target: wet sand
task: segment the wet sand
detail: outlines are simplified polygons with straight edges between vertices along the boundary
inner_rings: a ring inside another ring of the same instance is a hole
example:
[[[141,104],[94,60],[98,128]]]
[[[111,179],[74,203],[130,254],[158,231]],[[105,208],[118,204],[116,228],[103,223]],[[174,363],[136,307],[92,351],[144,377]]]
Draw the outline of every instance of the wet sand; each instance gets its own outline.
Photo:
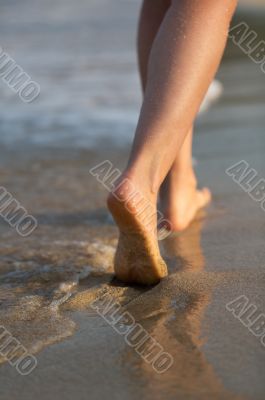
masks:
[[[162,251],[169,268],[169,277],[153,288],[126,287],[113,279],[113,256],[117,240],[117,231],[105,207],[106,190],[88,173],[90,168],[107,159],[117,168],[124,168],[140,101],[132,39],[139,2],[126,2],[118,8],[119,1],[74,2],[55,0],[52,11],[38,3],[38,8],[29,0],[24,7],[32,7],[29,15],[22,14],[21,20],[11,18],[10,26],[3,21],[0,30],[6,46],[42,86],[41,98],[33,105],[25,105],[4,86],[1,98],[0,172],[1,182],[38,221],[38,229],[28,238],[22,238],[1,219],[0,224],[1,245],[0,256],[0,308],[1,322],[38,360],[37,369],[27,377],[20,376],[15,369],[0,359],[0,400],[49,399],[137,399],[264,399],[265,347],[226,308],[226,304],[240,295],[246,295],[262,314],[265,310],[264,287],[264,255],[265,212],[224,172],[228,167],[243,159],[258,171],[260,177],[265,177],[264,153],[265,149],[264,128],[265,77],[257,66],[230,44],[218,75],[224,87],[223,98],[198,120],[194,148],[199,181],[213,190],[214,201],[207,211],[201,213],[187,231],[161,242]],[[158,375],[90,306],[91,302],[107,292],[115,299],[173,356],[174,364],[166,373]],[[263,18],[240,13],[237,18],[251,22],[264,39]],[[20,5],[15,1],[4,7],[3,14],[6,18],[19,13],[12,8]],[[112,27],[106,23],[111,17],[116,23]],[[99,42],[97,50],[93,39],[96,35]],[[20,32],[20,47],[15,39]],[[38,46],[42,37],[42,50]],[[12,31],[13,23],[17,31]]]

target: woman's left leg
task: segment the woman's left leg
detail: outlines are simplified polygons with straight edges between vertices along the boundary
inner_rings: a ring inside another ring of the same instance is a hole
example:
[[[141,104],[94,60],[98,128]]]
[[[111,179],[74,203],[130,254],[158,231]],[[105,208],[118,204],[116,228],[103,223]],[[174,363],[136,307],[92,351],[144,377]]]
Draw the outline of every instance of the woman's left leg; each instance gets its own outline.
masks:
[[[206,205],[211,199],[211,192],[206,188],[199,190],[197,188],[197,182],[192,163],[192,152],[193,128],[191,128],[184,141],[174,163],[169,172],[160,189],[160,196],[162,211],[166,219],[170,221],[173,230],[178,231],[185,229],[190,223],[198,210]],[[147,79],[149,57],[153,43],[160,26],[171,3],[171,0],[144,0],[141,11],[138,29],[138,60],[143,93],[145,90]]]

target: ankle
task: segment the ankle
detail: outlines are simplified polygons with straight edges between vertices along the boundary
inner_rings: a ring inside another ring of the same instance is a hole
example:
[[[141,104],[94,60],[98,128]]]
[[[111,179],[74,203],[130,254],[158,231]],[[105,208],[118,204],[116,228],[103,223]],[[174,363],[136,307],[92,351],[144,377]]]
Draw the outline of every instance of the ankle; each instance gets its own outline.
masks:
[[[197,186],[197,179],[194,171],[193,168],[189,168],[185,169],[183,168],[181,169],[172,169],[164,181],[160,192],[162,196],[168,194],[168,195],[172,192],[174,193],[175,191],[180,192],[184,189],[189,188],[194,188],[194,190]]]
[[[158,193],[158,189],[155,191],[148,179],[141,174],[136,173],[130,170],[125,170],[124,172],[117,182],[112,192],[116,197],[120,199],[120,201],[127,201],[131,198],[138,199],[141,197],[151,202],[156,202],[157,197]]]
[[[116,207],[120,208],[121,206],[132,214],[137,214],[141,210],[147,209],[150,211],[156,212],[157,195],[152,193],[148,187],[145,182],[139,182],[139,180],[131,174],[125,173],[120,177],[115,186],[115,187],[110,194],[107,201],[110,211],[114,211]]]

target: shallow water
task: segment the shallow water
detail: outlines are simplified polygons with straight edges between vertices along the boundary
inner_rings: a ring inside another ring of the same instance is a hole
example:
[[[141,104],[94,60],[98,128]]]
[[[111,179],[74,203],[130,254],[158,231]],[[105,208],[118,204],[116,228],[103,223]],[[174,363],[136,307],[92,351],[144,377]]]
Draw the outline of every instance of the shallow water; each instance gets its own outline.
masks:
[[[139,1],[82,1],[14,1],[3,3],[0,28],[3,48],[9,52],[41,86],[41,96],[31,105],[25,104],[1,82],[0,113],[0,172],[1,182],[38,221],[38,229],[28,238],[22,238],[1,219],[0,224],[1,243],[0,256],[0,322],[38,358],[38,367],[28,378],[22,377],[7,362],[1,365],[0,389],[1,399],[51,398],[56,397],[67,399],[107,399],[111,395],[116,399],[154,398],[159,399],[205,399],[264,398],[264,349],[258,340],[225,309],[226,303],[243,293],[264,313],[264,263],[263,256],[265,224],[264,211],[225,174],[225,169],[243,158],[264,177],[265,173],[264,154],[265,147],[264,130],[264,76],[256,65],[230,45],[218,76],[224,87],[223,97],[210,111],[199,118],[195,142],[195,153],[198,175],[203,184],[210,186],[214,194],[214,202],[207,212],[202,212],[185,234],[173,236],[160,244],[171,275],[154,288],[126,287],[113,280],[113,256],[117,240],[117,231],[105,208],[106,190],[88,173],[91,167],[108,158],[116,168],[122,168],[126,163],[129,141],[133,133],[141,98],[133,46],[133,37]],[[174,357],[174,364],[165,374],[159,375],[99,316],[89,307],[90,302],[108,292]],[[251,14],[251,24],[255,22],[262,38],[263,31],[259,22]]]

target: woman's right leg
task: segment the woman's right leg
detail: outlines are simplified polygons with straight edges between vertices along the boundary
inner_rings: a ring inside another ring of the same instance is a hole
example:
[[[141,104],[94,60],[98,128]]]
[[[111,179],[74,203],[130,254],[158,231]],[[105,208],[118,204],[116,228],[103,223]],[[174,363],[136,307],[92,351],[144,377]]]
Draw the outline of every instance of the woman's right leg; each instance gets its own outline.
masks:
[[[236,6],[236,0],[172,0],[172,3],[161,25],[152,48],[149,64],[147,86],[130,158],[128,165],[117,187],[110,196],[108,201],[109,207],[120,230],[120,237],[115,262],[116,275],[123,281],[147,284],[155,283],[166,274],[166,268],[160,256],[155,232],[156,218],[152,219],[153,229],[150,233],[150,222],[147,227],[144,222],[145,210],[140,211],[141,205],[140,199],[146,199],[156,211],[157,196],[161,185],[169,172],[199,109],[202,100],[215,74],[225,47],[230,21]],[[132,187],[138,192],[138,196],[133,196]]]
[[[174,231],[181,231],[187,228],[197,214],[198,210],[206,206],[211,200],[211,191],[207,188],[198,189],[197,184],[197,180],[192,162],[192,147],[193,131],[190,131],[185,140],[167,176],[160,187],[161,210],[164,216],[170,223],[171,229]]]

